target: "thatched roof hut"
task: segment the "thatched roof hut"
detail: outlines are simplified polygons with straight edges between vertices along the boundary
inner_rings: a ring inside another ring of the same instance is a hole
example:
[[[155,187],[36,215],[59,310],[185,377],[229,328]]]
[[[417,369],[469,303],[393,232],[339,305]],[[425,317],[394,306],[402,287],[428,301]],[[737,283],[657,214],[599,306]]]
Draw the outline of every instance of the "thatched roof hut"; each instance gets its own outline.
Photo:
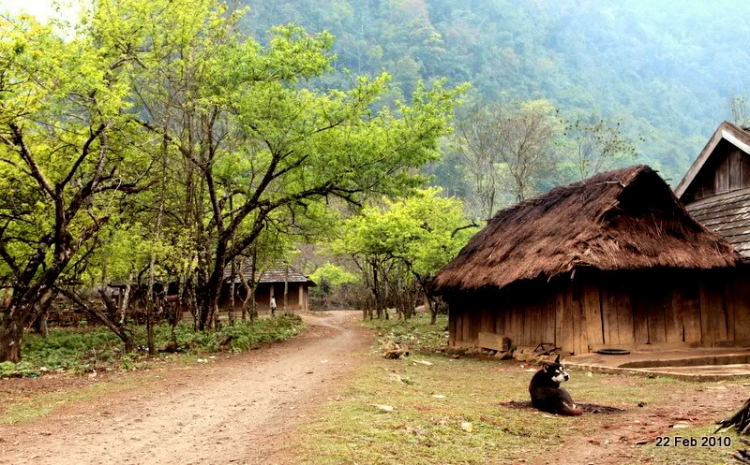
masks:
[[[661,267],[667,268],[706,269],[733,266],[738,257],[729,244],[694,220],[675,197],[667,184],[649,166],[640,165],[597,175],[585,181],[553,189],[546,194],[498,212],[437,277],[437,285],[442,288],[479,289],[486,286],[503,287],[515,281],[548,278],[571,272],[577,267],[590,267],[602,270],[632,270]]]
[[[700,315],[692,315],[687,332],[682,310],[671,303],[677,293],[680,301],[694,297],[700,307],[700,296],[684,293],[687,283],[698,284],[705,281],[712,272],[732,268],[739,262],[739,256],[728,243],[693,219],[654,170],[640,165],[597,175],[585,181],[554,189],[546,194],[498,212],[437,277],[436,284],[449,301],[451,312],[451,341],[457,345],[478,345],[478,333],[484,330],[507,336],[520,345],[534,345],[543,342],[565,345],[570,352],[587,352],[595,345],[622,345],[701,341],[706,338],[702,333]],[[456,326],[457,319],[461,319],[462,328],[459,336]],[[711,334],[712,340],[723,336]],[[706,312],[714,312],[705,304]]]
[[[317,286],[314,281],[295,268],[280,261],[260,263],[254,269],[252,258],[247,257],[242,260],[241,264],[234,274],[231,267],[226,268],[224,274],[224,281],[221,291],[219,306],[224,309],[228,309],[234,301],[235,308],[242,308],[242,302],[248,299],[255,299],[256,311],[263,313],[270,310],[271,297],[275,299],[279,309],[283,310],[285,303],[287,312],[304,312],[309,310],[309,288]],[[254,295],[249,295],[247,290],[242,284],[244,280],[249,285],[255,282]],[[236,297],[232,300],[232,290],[234,291]]]

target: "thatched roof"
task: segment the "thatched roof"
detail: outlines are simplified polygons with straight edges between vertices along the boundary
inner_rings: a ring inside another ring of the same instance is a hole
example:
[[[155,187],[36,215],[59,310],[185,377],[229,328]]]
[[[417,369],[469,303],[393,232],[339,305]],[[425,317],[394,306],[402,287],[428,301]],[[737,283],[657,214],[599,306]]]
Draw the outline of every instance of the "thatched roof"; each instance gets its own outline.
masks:
[[[315,283],[307,276],[296,269],[281,262],[275,262],[262,265],[256,271],[256,278],[258,283],[284,283],[285,281],[289,283],[306,283],[315,286]],[[246,258],[243,262],[241,270],[237,270],[237,273],[242,273],[247,281],[252,279],[252,259]],[[224,277],[225,281],[231,281],[232,273],[231,266],[226,266],[224,273]],[[240,276],[235,276],[235,283],[241,283]]]
[[[676,198],[667,184],[649,167],[641,165],[597,175],[585,181],[554,189],[546,194],[498,212],[479,233],[474,236],[455,259],[440,272],[436,279],[437,289],[478,289],[486,287],[502,287],[520,280],[547,279],[573,271],[576,267],[588,267],[603,270],[635,270],[655,268],[706,269],[735,266],[740,257],[727,242],[695,221]]]

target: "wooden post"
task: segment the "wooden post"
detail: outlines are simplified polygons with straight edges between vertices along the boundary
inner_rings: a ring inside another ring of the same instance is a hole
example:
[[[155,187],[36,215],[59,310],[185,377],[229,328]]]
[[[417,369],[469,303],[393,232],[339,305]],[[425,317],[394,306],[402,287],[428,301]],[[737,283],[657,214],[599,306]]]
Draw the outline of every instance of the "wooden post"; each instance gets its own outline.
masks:
[[[285,270],[284,284],[283,307],[283,311],[284,315],[288,315],[288,283],[289,267],[290,266],[286,265]]]
[[[734,319],[735,337],[737,341],[741,341],[750,340],[750,274],[743,269],[736,275],[734,287],[735,291],[735,300]]]

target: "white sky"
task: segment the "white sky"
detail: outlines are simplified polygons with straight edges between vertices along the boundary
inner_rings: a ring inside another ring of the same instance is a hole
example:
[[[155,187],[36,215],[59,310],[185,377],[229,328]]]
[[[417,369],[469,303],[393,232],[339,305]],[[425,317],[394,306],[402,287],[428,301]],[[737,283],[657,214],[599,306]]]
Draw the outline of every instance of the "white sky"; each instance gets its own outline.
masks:
[[[14,15],[21,13],[31,14],[36,16],[42,21],[46,21],[51,17],[58,17],[60,13],[56,10],[59,4],[63,18],[70,20],[74,20],[80,10],[81,0],[0,0],[0,13],[5,14],[9,13]]]

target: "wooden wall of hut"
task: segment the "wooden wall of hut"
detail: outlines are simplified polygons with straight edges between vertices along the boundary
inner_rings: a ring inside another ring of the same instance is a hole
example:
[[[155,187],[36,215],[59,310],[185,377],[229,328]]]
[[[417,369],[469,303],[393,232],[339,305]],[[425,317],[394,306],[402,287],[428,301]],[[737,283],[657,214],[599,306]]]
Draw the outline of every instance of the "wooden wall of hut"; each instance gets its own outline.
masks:
[[[577,354],[586,353],[602,347],[636,348],[641,347],[750,346],[750,268],[740,270],[713,272],[662,271],[654,272],[581,273],[572,280],[568,278],[545,282],[516,284],[500,291],[466,292],[446,295],[450,307],[449,328],[449,345],[459,347],[476,347],[479,332],[491,332],[509,337],[512,345],[519,347],[535,346],[541,343],[552,343],[566,351]]]
[[[736,146],[726,140],[722,140],[715,149],[714,153],[708,160],[682,199],[687,204],[701,199],[736,190],[750,187],[750,158]]]

